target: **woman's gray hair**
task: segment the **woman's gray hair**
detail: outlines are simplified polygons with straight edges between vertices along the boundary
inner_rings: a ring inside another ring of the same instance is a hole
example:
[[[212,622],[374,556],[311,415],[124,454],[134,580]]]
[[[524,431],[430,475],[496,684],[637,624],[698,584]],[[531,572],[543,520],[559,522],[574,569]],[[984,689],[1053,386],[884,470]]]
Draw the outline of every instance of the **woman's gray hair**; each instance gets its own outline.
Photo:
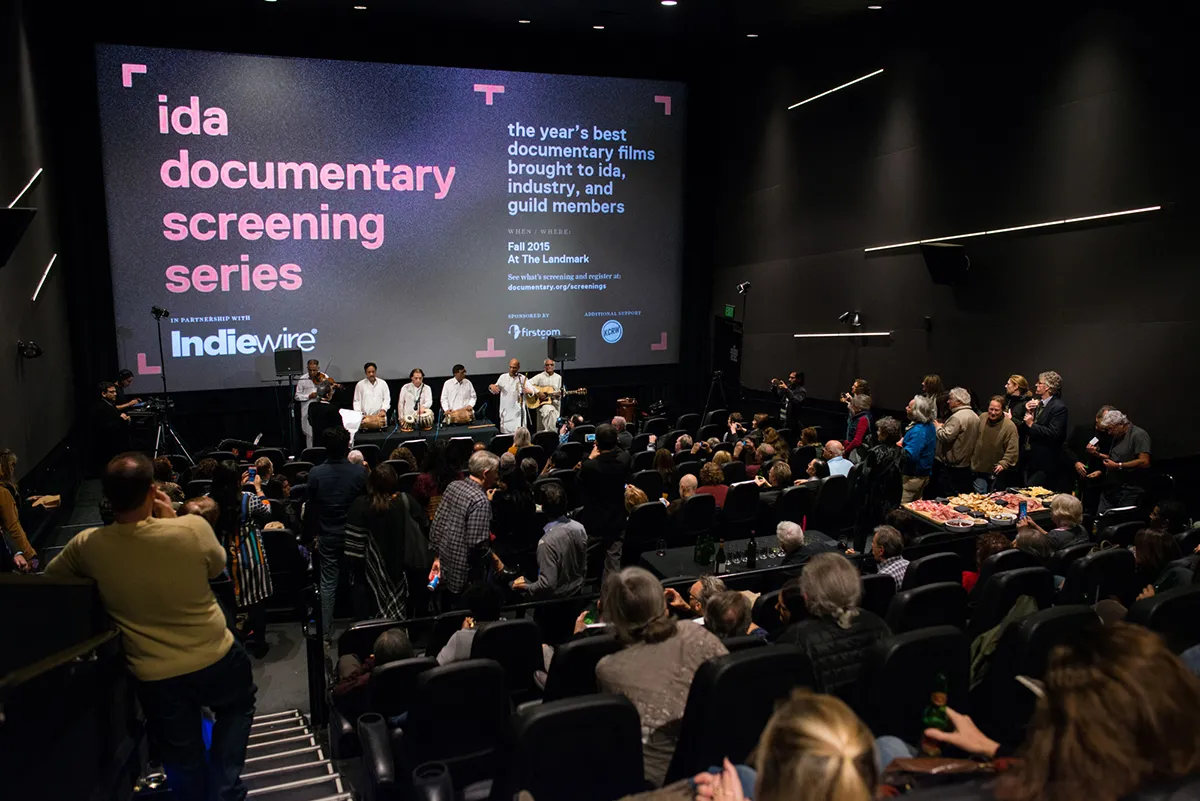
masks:
[[[970,406],[971,402],[971,395],[967,389],[960,387],[955,387],[948,392],[950,398],[965,406]]]
[[[478,478],[482,478],[490,470],[497,470],[500,461],[498,457],[489,451],[483,450],[472,453],[468,462],[468,470],[471,476]]]
[[[858,613],[858,607],[861,597],[861,578],[856,568],[840,553],[823,553],[815,556],[806,563],[800,578],[801,590],[805,598],[806,608],[813,617],[834,619],[840,628],[847,630]]]
[[[789,554],[803,547],[805,543],[805,537],[803,529],[800,524],[785,520],[777,524],[776,533],[778,541],[785,554]]]
[[[1083,518],[1083,509],[1082,502],[1075,496],[1065,493],[1059,493],[1050,504],[1051,518],[1055,524],[1066,527],[1071,527],[1081,525]]]
[[[614,574],[610,574],[603,587],[601,600],[602,618],[611,625],[618,640],[627,646],[638,642],[653,643],[665,641],[676,633],[676,623],[668,611],[661,583],[647,570],[637,567],[627,567]]]
[[[880,441],[886,441],[894,444],[902,437],[903,428],[900,422],[892,416],[887,416],[875,422]]]
[[[1128,417],[1123,413],[1116,409],[1112,409],[1104,413],[1100,421],[1103,428],[1107,429],[1113,426],[1122,426],[1130,423]]]
[[[872,405],[872,399],[870,395],[860,394],[853,396],[850,400],[850,404],[851,408],[857,411],[866,411],[870,409]]]
[[[922,395],[915,395],[911,402],[911,409],[908,416],[914,421],[920,423],[927,423],[936,418],[936,403],[934,399],[928,396]]]
[[[1062,378],[1056,371],[1047,371],[1039,374],[1039,380],[1048,387],[1052,395],[1057,395],[1061,393],[1062,387]]]
[[[529,446],[531,443],[531,435],[529,429],[523,426],[517,429],[514,434],[514,444],[518,449],[522,447]]]

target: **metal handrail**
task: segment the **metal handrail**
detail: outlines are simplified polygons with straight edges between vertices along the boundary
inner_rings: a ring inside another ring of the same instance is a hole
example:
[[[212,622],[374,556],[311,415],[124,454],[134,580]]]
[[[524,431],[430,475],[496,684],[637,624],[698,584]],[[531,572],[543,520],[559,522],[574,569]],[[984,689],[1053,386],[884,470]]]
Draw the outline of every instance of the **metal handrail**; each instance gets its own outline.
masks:
[[[72,662],[96,650],[117,637],[119,633],[115,628],[109,630],[24,666],[11,671],[0,678],[0,699],[14,689],[42,675]]]

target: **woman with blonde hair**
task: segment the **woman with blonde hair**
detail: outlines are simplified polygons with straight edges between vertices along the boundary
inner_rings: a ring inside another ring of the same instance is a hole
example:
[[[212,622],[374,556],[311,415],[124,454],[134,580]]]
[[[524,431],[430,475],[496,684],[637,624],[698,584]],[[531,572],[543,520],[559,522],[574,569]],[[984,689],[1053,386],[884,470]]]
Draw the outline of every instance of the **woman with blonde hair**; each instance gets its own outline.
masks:
[[[764,728],[754,755],[754,769],[736,768],[726,758],[721,773],[701,773],[693,779],[697,798],[706,801],[741,801],[751,797],[756,801],[791,801],[802,798],[808,801],[868,801],[873,798],[877,781],[873,737],[866,725],[840,700],[832,696],[816,694],[807,689],[795,689],[790,698],[779,706]]]
[[[509,448],[507,452],[515,456],[521,448],[532,444],[530,430],[526,427],[522,426],[515,431],[513,445]]]
[[[645,492],[636,486],[630,484],[625,487],[624,499],[626,514],[631,513],[634,508],[641,504],[649,502],[649,499]]]

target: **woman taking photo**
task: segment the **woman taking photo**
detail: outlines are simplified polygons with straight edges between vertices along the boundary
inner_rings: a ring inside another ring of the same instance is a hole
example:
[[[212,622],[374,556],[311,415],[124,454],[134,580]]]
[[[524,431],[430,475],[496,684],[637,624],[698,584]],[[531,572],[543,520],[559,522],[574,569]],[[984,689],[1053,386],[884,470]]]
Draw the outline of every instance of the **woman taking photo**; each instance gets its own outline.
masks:
[[[236,463],[232,460],[219,463],[213,471],[210,496],[218,505],[219,515],[215,533],[228,552],[227,566],[233,585],[237,608],[245,614],[245,623],[240,633],[251,655],[262,658],[267,651],[265,601],[273,592],[270,570],[259,534],[261,527],[271,520],[271,512],[262,488],[262,477],[257,474],[253,480],[254,492],[243,492],[241,481],[241,473]]]
[[[843,443],[844,449],[844,457],[857,464],[861,462],[873,443],[871,437],[873,421],[870,409],[872,404],[871,395],[860,393],[849,397],[846,402],[848,413],[846,433],[846,438]]]
[[[345,555],[358,568],[351,570],[357,577],[364,577],[379,618],[406,619],[408,610],[410,578],[419,583],[428,568],[424,563],[428,553],[428,520],[415,501],[406,493],[399,492],[398,476],[390,464],[380,464],[368,475],[367,494],[359,497],[349,507],[346,524]]]

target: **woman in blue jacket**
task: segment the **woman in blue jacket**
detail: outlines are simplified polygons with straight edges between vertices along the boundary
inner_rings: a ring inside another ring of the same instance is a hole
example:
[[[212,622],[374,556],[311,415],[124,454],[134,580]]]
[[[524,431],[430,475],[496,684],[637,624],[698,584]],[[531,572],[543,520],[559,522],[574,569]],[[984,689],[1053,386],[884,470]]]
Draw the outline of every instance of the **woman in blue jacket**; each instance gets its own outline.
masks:
[[[905,452],[901,503],[907,503],[921,498],[930,478],[936,450],[936,431],[933,421],[936,416],[936,404],[929,396],[916,395],[909,403],[906,409],[910,423],[904,434],[900,443]]]

